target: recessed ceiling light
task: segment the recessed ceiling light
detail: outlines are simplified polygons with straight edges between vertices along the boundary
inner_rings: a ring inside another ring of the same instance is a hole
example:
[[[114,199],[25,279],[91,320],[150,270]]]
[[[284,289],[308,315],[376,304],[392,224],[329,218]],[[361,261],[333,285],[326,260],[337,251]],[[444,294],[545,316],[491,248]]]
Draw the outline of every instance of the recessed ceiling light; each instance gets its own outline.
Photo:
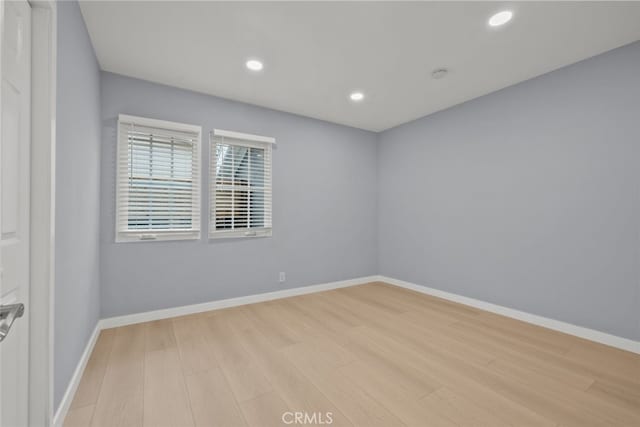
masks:
[[[249,70],[254,71],[259,71],[263,69],[263,64],[261,61],[257,60],[249,60],[246,62],[246,66]]]
[[[444,68],[438,68],[440,69],[435,69],[432,73],[432,78],[436,79],[440,79],[444,77],[449,73],[448,69]]]
[[[503,25],[510,21],[513,15],[512,11],[507,10],[496,13],[492,16],[491,17],[488,22],[490,26],[494,27]]]
[[[361,92],[352,92],[350,95],[350,99],[357,102],[362,101],[364,98],[364,94]]]

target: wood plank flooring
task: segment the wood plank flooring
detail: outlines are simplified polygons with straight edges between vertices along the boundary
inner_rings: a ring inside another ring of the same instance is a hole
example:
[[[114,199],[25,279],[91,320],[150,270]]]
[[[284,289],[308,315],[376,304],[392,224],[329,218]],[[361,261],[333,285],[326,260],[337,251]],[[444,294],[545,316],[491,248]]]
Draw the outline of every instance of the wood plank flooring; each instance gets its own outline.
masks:
[[[316,426],[331,420],[333,426],[640,426],[640,356],[571,336],[379,282],[331,291],[106,330],[102,330],[65,422],[65,427],[116,426],[266,426],[313,425],[313,418],[285,425],[284,421],[295,421],[296,411],[315,417]]]

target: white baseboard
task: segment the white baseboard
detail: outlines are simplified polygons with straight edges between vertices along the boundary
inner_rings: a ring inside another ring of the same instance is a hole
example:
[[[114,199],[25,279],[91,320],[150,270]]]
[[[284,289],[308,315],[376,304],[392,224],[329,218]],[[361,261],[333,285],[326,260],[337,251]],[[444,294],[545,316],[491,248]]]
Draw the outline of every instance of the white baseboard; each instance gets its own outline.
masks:
[[[246,296],[213,301],[197,304],[151,311],[102,319],[101,324],[102,329],[104,329],[179,316],[232,307],[278,299],[357,285],[366,283],[378,280],[378,276],[368,276],[359,278],[308,286]]]
[[[69,410],[74,397],[81,380],[84,370],[91,355],[101,330],[101,321],[98,321],[91,335],[83,353],[73,374],[58,408],[53,419],[53,427],[62,427],[67,414]]]
[[[377,281],[385,282],[393,285],[423,293],[484,310],[564,333],[624,350],[640,354],[640,342],[606,333],[557,320],[540,316],[498,305],[467,297],[412,283],[384,276],[378,276]]]

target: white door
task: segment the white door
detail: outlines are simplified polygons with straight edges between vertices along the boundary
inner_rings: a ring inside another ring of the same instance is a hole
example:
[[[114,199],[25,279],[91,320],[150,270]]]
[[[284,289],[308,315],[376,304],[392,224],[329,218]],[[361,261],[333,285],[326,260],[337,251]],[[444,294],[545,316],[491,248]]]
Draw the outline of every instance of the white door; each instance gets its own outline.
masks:
[[[29,209],[30,191],[29,175],[30,155],[31,19],[31,9],[26,0],[0,1],[0,223],[0,312],[9,305],[21,303],[25,306],[24,316],[16,319],[9,331],[0,342],[0,427],[22,427],[28,425],[29,341],[29,227],[30,213]],[[5,314],[8,318],[0,319],[0,335],[2,335],[2,323],[9,321],[13,314]]]

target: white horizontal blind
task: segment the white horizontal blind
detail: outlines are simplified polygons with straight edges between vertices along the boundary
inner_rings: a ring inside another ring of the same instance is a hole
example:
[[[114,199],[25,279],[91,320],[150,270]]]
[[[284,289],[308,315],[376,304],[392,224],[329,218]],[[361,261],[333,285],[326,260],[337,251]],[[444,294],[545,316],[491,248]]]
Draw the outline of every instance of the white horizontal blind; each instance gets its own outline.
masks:
[[[272,143],[263,141],[273,139],[216,130],[211,135],[210,190],[210,237],[234,237],[271,235],[272,223],[272,190],[271,179]]]
[[[139,240],[199,238],[200,229],[200,130],[190,129],[183,125],[166,122],[159,123],[162,127],[148,126],[155,121],[127,116],[119,120],[117,212],[117,241]]]

